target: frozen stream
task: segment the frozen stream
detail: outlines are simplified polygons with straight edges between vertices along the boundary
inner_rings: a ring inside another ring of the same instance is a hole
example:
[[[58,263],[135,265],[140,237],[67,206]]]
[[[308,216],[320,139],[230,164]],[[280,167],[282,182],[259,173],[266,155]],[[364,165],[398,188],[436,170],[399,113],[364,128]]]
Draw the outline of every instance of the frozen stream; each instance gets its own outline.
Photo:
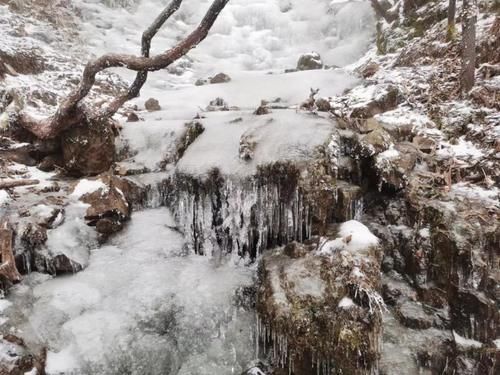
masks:
[[[125,374],[225,374],[240,373],[253,357],[252,331],[253,314],[235,305],[235,292],[240,286],[251,285],[254,269],[229,259],[217,264],[211,258],[181,253],[183,237],[169,226],[175,225],[167,209],[159,208],[135,213],[129,226],[106,246],[91,251],[90,266],[78,274],[47,280],[46,276],[34,273],[22,285],[13,289],[10,299],[12,316],[27,317],[18,327],[26,336],[49,346],[47,369],[49,374]]]
[[[154,208],[136,212],[124,230],[103,246],[91,249],[87,268],[74,275],[54,278],[34,272],[12,290],[9,301],[0,306],[10,325],[31,345],[48,347],[47,370],[49,375],[90,374],[177,375],[240,374],[251,365],[255,358],[253,333],[254,313],[238,303],[239,290],[254,283],[255,267],[234,255],[223,258],[196,255],[182,252],[184,240],[167,208]],[[229,174],[242,169],[237,153],[240,136],[244,131],[255,129],[257,135],[267,140],[269,150],[286,139],[312,147],[322,143],[331,130],[326,118],[310,120],[293,109],[283,111],[274,127],[278,133],[252,121],[252,113],[262,99],[281,98],[286,105],[293,106],[307,98],[310,86],[320,88],[323,96],[332,96],[355,84],[356,80],[342,69],[282,74],[284,68],[294,68],[300,54],[314,50],[320,52],[326,64],[344,66],[360,56],[368,44],[371,31],[371,13],[368,3],[344,3],[327,0],[231,0],[206,41],[187,58],[180,76],[162,72],[152,74],[137,103],[140,109],[147,97],[156,97],[164,111],[139,114],[145,121],[136,124],[124,123],[123,139],[137,152],[137,161],[153,170],[161,160],[163,150],[176,132],[213,98],[221,97],[241,109],[234,116],[244,118],[242,123],[225,133],[219,118],[229,123],[234,115],[207,114],[205,138],[196,143],[177,167],[191,173],[200,173],[216,165]],[[82,16],[81,34],[92,55],[106,51],[138,53],[141,32],[166,1],[151,0],[76,0]],[[198,23],[210,1],[185,0],[180,11],[154,41],[153,52],[170,47]],[[233,77],[231,84],[194,87],[194,81],[222,71]],[[86,238],[75,237],[68,244],[86,251]],[[268,162],[284,155],[262,154],[262,162]],[[49,241],[59,238],[49,231]],[[74,230],[64,235],[78,236]],[[294,126],[298,131],[294,134],[289,133]]]

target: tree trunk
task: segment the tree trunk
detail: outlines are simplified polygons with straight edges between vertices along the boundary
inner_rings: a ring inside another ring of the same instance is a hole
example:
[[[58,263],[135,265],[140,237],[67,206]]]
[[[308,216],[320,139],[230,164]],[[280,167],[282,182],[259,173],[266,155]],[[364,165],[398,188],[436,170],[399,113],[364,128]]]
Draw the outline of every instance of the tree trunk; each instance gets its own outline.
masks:
[[[462,25],[462,67],[460,80],[462,92],[467,92],[471,90],[474,85],[475,80],[476,48],[476,33],[477,7],[476,0],[463,0]]]
[[[229,0],[214,0],[197,28],[175,46],[155,56],[149,57],[149,51],[151,40],[164,23],[179,7],[183,0],[172,0],[143,35],[141,56],[121,54],[106,54],[88,63],[85,68],[80,83],[62,102],[53,116],[40,120],[31,116],[25,112],[17,113],[13,118],[14,123],[28,131],[40,139],[48,139],[57,137],[60,133],[76,125],[92,119],[100,121],[104,121],[113,115],[126,101],[138,96],[143,85],[147,78],[147,72],[157,71],[167,67],[177,60],[185,55],[207,37],[208,33],[222,10]],[[81,101],[87,96],[94,85],[98,73],[106,69],[120,67],[138,72],[136,79],[125,94],[116,98],[107,106],[96,114],[82,105]]]
[[[456,32],[455,27],[456,7],[456,0],[449,0],[448,13],[448,19],[447,36],[447,40],[450,41],[454,39]]]
[[[12,231],[8,227],[8,223],[4,220],[0,220],[0,252],[1,258],[0,271],[0,275],[5,277],[11,282],[16,282],[21,280],[21,276],[16,268],[15,259],[12,248],[12,239],[13,235]]]

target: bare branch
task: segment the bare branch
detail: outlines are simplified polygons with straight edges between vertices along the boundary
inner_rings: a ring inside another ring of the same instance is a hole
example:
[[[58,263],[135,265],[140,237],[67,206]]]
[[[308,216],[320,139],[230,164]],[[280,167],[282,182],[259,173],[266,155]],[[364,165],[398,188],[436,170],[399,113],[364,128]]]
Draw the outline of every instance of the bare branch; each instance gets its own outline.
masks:
[[[85,68],[80,83],[61,104],[53,116],[44,120],[37,120],[24,113],[17,116],[18,124],[41,139],[54,138],[62,131],[80,122],[81,118],[86,116],[81,106],[80,101],[87,96],[95,83],[96,75],[105,69],[121,67],[140,72],[158,71],[167,67],[187,53],[205,39],[218,16],[229,0],[214,0],[199,26],[187,37],[172,48],[154,57],[149,57],[120,54],[106,54],[88,63]],[[163,20],[160,15],[159,24]],[[132,88],[132,93],[137,89]]]
[[[143,57],[150,57],[151,42],[154,37],[167,20],[179,9],[183,0],[172,0],[144,33],[143,32],[141,43],[141,53]],[[102,118],[112,117],[122,106],[125,103],[130,100],[139,96],[141,90],[147,79],[148,75],[148,71],[140,71],[137,75],[134,81],[129,88],[127,93],[118,97],[109,104],[104,110],[100,112],[98,116]]]

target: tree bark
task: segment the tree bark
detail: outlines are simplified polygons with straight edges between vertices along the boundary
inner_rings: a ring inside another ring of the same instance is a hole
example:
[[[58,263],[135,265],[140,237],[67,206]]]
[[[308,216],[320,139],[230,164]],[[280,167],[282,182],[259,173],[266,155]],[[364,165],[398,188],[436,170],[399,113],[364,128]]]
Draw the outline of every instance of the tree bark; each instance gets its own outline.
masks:
[[[229,0],[214,0],[199,26],[188,36],[174,47],[156,56],[149,57],[149,51],[151,40],[166,20],[178,9],[183,0],[173,0],[147,30],[143,36],[142,56],[138,56],[122,54],[106,54],[88,63],[85,68],[80,83],[62,102],[54,115],[48,118],[40,120],[34,118],[25,113],[20,113],[15,119],[18,125],[29,131],[37,137],[43,139],[55,138],[63,131],[83,121],[91,116],[90,111],[82,106],[81,100],[86,97],[94,85],[97,74],[105,69],[121,67],[140,72],[126,94],[114,100],[103,112],[97,115],[102,119],[111,116],[128,100],[138,95],[142,86],[147,78],[147,73],[164,69],[183,56],[205,39],[218,16]]]
[[[3,219],[0,223],[0,251],[1,257],[0,274],[6,277],[9,281],[14,282],[21,280],[21,276],[17,269],[15,262],[15,259],[12,248],[12,239],[13,235],[12,231],[8,227],[8,223]]]
[[[448,13],[448,17],[447,36],[447,40],[449,41],[454,39],[456,31],[455,30],[456,5],[456,0],[449,0]]]
[[[462,27],[462,61],[461,78],[460,80],[462,92],[467,92],[471,90],[475,83],[476,45],[476,32],[477,10],[477,5],[476,0],[463,0]]]

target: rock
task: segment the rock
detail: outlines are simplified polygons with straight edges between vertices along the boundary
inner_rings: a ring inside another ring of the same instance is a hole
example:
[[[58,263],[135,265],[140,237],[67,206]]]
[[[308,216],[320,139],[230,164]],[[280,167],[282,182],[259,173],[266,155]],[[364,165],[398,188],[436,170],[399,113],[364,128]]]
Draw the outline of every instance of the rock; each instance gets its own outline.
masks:
[[[416,302],[407,301],[396,307],[396,315],[401,323],[405,326],[409,328],[416,329],[426,329],[430,328],[433,324],[434,319],[425,312],[421,304]]]
[[[370,77],[377,73],[380,68],[380,65],[373,61],[369,61],[369,62],[362,66],[358,69],[359,74],[365,79]]]
[[[138,122],[139,120],[139,116],[134,112],[130,112],[127,116],[127,122]]]
[[[38,374],[42,374],[44,366],[45,358],[37,358],[27,347],[22,339],[11,334],[0,336],[0,374],[5,375],[15,375]]]
[[[215,84],[226,83],[231,81],[231,79],[227,74],[223,73],[218,73],[218,74],[211,78],[210,81],[211,84]]]
[[[301,71],[305,70],[309,70],[322,69],[323,67],[323,63],[319,54],[315,52],[311,52],[303,55],[299,58],[297,65],[297,70]]]
[[[413,138],[413,143],[417,149],[421,151],[422,152],[429,154],[435,151],[437,147],[437,141],[430,137],[423,135],[418,135]]]
[[[20,235],[21,241],[27,250],[34,250],[40,248],[47,240],[47,229],[35,223],[29,222],[23,222],[17,230]]]
[[[400,97],[400,93],[396,86],[390,85],[378,85],[373,89],[372,96],[370,99],[355,105],[350,114],[350,117],[355,118],[369,118],[376,115],[396,108],[399,103]]]
[[[4,51],[0,51],[0,78],[3,78],[7,74],[15,76],[19,74],[28,75],[32,75],[42,73],[46,68],[46,63],[42,57],[35,54],[35,50],[27,50],[21,51],[17,51],[12,54]]]
[[[69,274],[80,272],[84,267],[80,264],[70,259],[67,255],[63,254],[58,254],[51,258],[46,261],[47,272],[54,275]]]
[[[255,110],[253,114],[256,115],[265,115],[271,113],[271,110],[270,110],[267,102],[263,100],[261,101],[261,105]]]
[[[119,231],[123,228],[123,225],[121,221],[112,219],[110,218],[102,218],[104,219],[99,219],[96,224],[96,230],[100,233],[105,235],[109,235],[113,233],[115,233]]]
[[[147,100],[144,105],[145,105],[146,110],[150,112],[162,110],[158,100],[153,98],[151,98]]]
[[[137,163],[124,161],[125,162],[121,162],[115,163],[115,170],[114,168],[115,174],[116,174],[120,176],[129,176],[142,174],[151,172],[151,170],[145,166],[141,164]]]
[[[362,199],[363,193],[361,187],[356,185],[347,183],[339,180],[337,183],[337,199],[335,204],[334,213],[335,220],[339,222],[342,222],[354,219],[361,209]]]
[[[316,106],[318,111],[323,112],[327,112],[331,110],[331,106],[329,101],[327,99],[323,98],[320,98],[315,101]]]
[[[56,169],[57,166],[61,164],[61,160],[56,156],[54,155],[51,155],[44,157],[41,162],[37,165],[38,169],[39,169],[45,172],[50,172]]]
[[[240,140],[239,149],[239,155],[240,159],[247,161],[252,160],[254,156],[254,152],[257,145],[257,141],[253,138],[251,134],[247,134],[245,133],[241,136]]]
[[[196,80],[195,85],[196,86],[202,86],[210,83],[211,82],[207,79],[204,79],[200,78]]]
[[[379,178],[379,183],[391,188],[394,192],[400,190],[408,184],[409,177],[417,162],[417,151],[413,145],[409,143],[401,143],[390,149],[377,155],[375,163],[376,172]]]
[[[237,109],[236,107],[231,107],[231,109],[223,98],[217,97],[216,99],[212,100],[206,108],[207,111],[212,111],[210,112],[217,111],[227,111]]]
[[[387,150],[393,142],[393,140],[389,133],[385,131],[382,127],[379,127],[369,133],[360,137],[358,142],[357,151],[360,155],[366,157],[370,157],[381,153]]]
[[[170,159],[166,161],[167,163],[172,162],[176,162],[181,159],[188,148],[205,130],[205,129],[201,122],[197,121],[193,121],[185,124],[185,129],[181,136],[179,137],[175,147],[175,154]]]
[[[293,361],[295,375],[316,374],[317,367],[328,363],[335,373],[364,373],[376,368],[380,352],[382,298],[379,293],[381,289],[380,272],[381,252],[373,235],[361,223],[349,222],[340,227],[339,237],[312,241],[307,244],[296,243],[265,253],[260,263],[259,286],[257,293],[258,329],[263,345],[263,326],[269,327],[267,333],[276,349],[273,355],[274,363],[286,368],[288,361]]]
[[[73,127],[61,135],[61,144],[64,167],[69,174],[75,176],[80,176],[97,175],[110,169],[114,160],[115,152],[115,136],[112,128],[113,124],[110,120],[104,123],[94,123],[83,126],[77,126]]]
[[[90,205],[86,212],[85,218],[90,226],[95,226],[99,225],[98,232],[105,234],[109,234],[122,228],[122,223],[130,218],[131,210],[130,206],[123,192],[117,184],[117,178],[111,178],[108,183],[108,187],[106,190],[100,189],[89,194],[84,195],[79,199]]]
[[[31,216],[35,223],[40,226],[48,229],[52,229],[58,226],[63,222],[64,218],[64,212],[61,208],[53,207],[44,204],[40,204],[31,208],[30,211]]]

